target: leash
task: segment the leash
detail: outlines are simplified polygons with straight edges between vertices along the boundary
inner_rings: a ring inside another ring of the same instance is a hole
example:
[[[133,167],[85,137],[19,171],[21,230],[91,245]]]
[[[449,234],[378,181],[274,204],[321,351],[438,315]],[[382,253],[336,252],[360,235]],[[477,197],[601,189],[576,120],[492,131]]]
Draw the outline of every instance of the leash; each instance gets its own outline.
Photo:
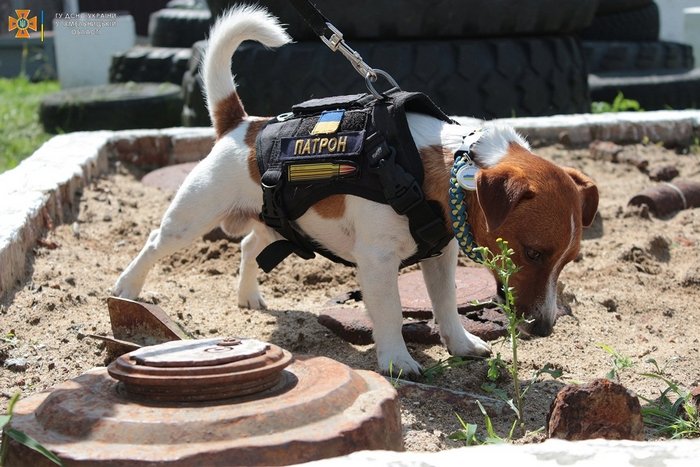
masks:
[[[364,61],[359,53],[350,47],[343,39],[343,35],[320,11],[310,0],[290,0],[290,2],[301,16],[314,32],[333,52],[340,52],[351,64],[360,75],[365,79],[366,85],[371,94],[378,99],[383,99],[384,95],[376,90],[373,83],[377,82],[380,76],[387,80],[392,87],[400,90],[399,86],[392,76],[384,70],[373,68]]]
[[[470,227],[465,201],[465,191],[476,191],[476,175],[478,168],[471,157],[473,147],[485,131],[481,129],[472,132],[463,138],[461,145],[454,154],[455,161],[451,170],[449,195],[450,199],[450,215],[453,232],[463,253],[474,262],[482,263],[483,259]]]

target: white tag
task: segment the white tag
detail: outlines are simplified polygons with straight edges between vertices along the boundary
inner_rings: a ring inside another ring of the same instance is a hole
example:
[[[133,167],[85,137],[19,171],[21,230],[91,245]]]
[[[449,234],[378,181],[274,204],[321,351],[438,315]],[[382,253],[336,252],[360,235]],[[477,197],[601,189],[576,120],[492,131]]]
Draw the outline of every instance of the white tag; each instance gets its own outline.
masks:
[[[467,164],[459,169],[456,175],[457,183],[464,189],[470,191],[476,191],[476,175],[479,169],[473,164]]]

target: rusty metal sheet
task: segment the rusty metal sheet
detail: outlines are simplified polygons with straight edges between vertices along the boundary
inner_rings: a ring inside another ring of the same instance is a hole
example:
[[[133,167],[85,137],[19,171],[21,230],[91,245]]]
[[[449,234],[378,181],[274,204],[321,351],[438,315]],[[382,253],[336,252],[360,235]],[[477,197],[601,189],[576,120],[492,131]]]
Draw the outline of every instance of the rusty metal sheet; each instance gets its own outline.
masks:
[[[152,345],[175,340],[188,339],[186,333],[157,305],[149,304],[117,297],[109,297],[107,302],[113,334],[116,339],[132,342],[142,346]]]

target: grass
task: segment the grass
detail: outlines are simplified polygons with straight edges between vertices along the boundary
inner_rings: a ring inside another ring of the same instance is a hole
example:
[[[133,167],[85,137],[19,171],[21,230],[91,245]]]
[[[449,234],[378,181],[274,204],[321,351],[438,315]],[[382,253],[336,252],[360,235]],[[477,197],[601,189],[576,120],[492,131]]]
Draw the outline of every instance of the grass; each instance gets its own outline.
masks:
[[[38,114],[39,106],[43,96],[59,90],[59,83],[55,81],[48,81],[33,83],[24,77],[10,79],[0,78],[0,142],[0,173],[15,167],[22,160],[28,157],[42,144],[52,136],[44,131],[39,121]]]

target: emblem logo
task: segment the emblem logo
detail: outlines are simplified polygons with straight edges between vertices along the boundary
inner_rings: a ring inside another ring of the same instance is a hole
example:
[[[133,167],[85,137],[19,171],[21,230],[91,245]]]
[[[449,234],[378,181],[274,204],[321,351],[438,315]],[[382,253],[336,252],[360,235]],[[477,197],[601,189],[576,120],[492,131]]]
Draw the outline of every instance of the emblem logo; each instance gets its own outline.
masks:
[[[11,32],[17,30],[14,38],[30,38],[29,30],[33,31],[37,31],[37,16],[29,17],[31,9],[23,10],[17,9],[16,11],[17,18],[10,16],[9,19],[8,31]]]

